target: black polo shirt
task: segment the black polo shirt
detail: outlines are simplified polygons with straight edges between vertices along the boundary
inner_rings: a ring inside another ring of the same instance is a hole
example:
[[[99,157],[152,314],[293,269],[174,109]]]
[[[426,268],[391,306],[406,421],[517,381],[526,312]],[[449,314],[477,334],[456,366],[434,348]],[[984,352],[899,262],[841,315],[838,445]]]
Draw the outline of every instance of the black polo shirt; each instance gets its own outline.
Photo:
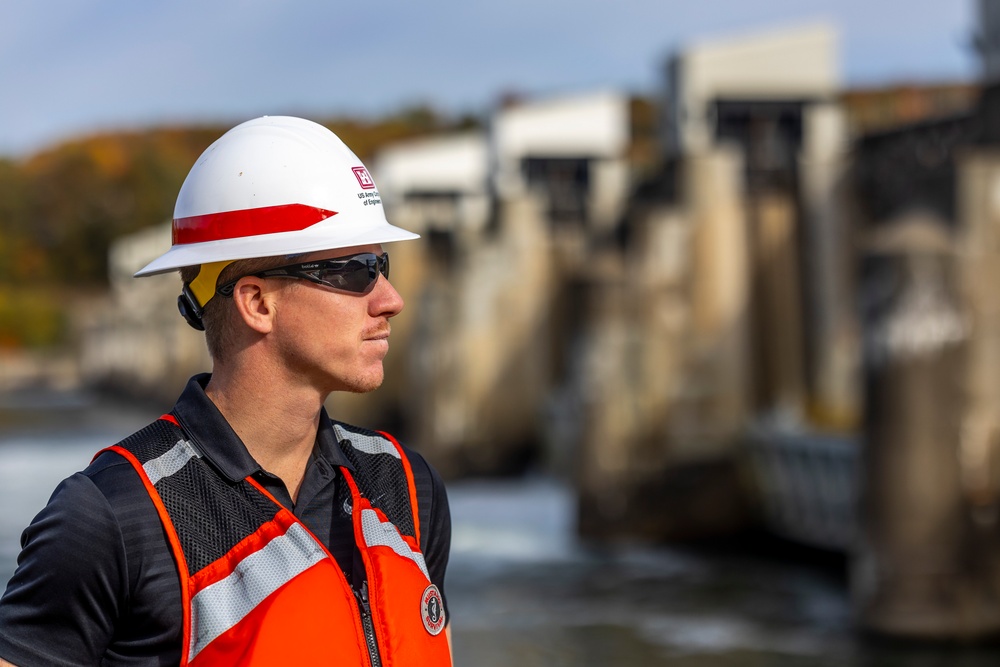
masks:
[[[24,533],[17,568],[0,602],[0,656],[20,667],[99,665],[178,665],[182,638],[182,612],[178,573],[157,512],[133,466],[115,453],[104,453],[85,470],[64,480]],[[236,482],[252,475],[325,543],[351,581],[355,550],[351,519],[334,500],[343,479],[338,468],[353,468],[340,449],[326,413],[322,414],[316,443],[295,504],[281,480],[260,467],[204,392],[208,374],[192,378],[171,412],[199,451],[226,479]],[[421,526],[421,546],[432,581],[443,591],[450,544],[451,528],[446,492],[439,477],[420,455],[407,449],[415,480]]]

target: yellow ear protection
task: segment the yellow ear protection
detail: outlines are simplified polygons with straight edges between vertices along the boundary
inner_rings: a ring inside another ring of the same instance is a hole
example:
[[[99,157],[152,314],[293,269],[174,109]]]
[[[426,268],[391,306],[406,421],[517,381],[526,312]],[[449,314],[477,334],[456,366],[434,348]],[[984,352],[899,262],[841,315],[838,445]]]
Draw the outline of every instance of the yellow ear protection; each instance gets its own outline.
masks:
[[[233,262],[230,260],[202,264],[198,274],[192,281],[183,285],[182,292],[177,301],[178,309],[189,325],[198,330],[204,330],[202,318],[205,305],[215,296],[218,278],[225,267]]]

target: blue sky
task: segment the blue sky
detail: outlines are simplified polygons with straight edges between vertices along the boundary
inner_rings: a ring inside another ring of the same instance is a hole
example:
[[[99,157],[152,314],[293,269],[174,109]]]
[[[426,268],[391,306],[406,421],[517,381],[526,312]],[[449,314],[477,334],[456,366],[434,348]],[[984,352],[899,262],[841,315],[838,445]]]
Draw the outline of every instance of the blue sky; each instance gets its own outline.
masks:
[[[696,40],[827,19],[839,30],[842,77],[846,86],[976,77],[977,69],[969,44],[977,9],[976,0],[513,0],[487,3],[474,0],[438,0],[434,2],[307,0],[174,0],[167,2],[108,0],[47,0],[43,2],[0,1],[0,155],[23,155],[76,133],[170,122],[234,122],[265,113],[292,113],[320,118],[340,113],[379,114],[413,103],[429,103],[447,112],[485,112],[505,90],[534,95],[607,88],[644,93],[657,91],[662,60],[678,47]]]

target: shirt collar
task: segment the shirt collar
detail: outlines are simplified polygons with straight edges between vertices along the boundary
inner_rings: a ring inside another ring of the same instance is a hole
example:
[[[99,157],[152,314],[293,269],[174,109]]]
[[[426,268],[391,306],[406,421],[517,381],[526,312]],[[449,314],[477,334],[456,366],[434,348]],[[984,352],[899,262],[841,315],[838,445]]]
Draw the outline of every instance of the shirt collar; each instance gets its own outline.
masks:
[[[231,482],[235,483],[263,470],[250,454],[241,440],[204,391],[212,374],[204,373],[192,377],[175,404],[172,411],[186,435],[207,460]],[[326,410],[321,411],[314,455],[322,455],[331,465],[345,467],[353,471],[353,467],[339,446]]]

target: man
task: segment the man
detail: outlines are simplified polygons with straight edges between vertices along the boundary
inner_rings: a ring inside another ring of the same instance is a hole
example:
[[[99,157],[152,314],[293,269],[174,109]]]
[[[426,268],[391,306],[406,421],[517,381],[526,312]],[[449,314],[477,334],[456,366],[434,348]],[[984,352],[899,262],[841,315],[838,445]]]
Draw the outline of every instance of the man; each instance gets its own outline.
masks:
[[[382,244],[417,237],[386,222],[375,183],[359,160],[332,132],[308,120],[267,116],[234,127],[205,151],[188,175],[176,201],[172,248],[136,274],[141,277],[180,269],[184,285],[178,306],[191,325],[205,330],[214,372],[193,378],[169,414],[97,456],[86,470],[65,480],[23,535],[18,567],[0,605],[0,665],[336,665],[431,666],[451,664],[443,585],[450,541],[450,518],[443,484],[423,459],[385,434],[330,421],[322,405],[333,391],[367,392],[381,385],[392,319],[404,306],[389,280],[389,261]]]

